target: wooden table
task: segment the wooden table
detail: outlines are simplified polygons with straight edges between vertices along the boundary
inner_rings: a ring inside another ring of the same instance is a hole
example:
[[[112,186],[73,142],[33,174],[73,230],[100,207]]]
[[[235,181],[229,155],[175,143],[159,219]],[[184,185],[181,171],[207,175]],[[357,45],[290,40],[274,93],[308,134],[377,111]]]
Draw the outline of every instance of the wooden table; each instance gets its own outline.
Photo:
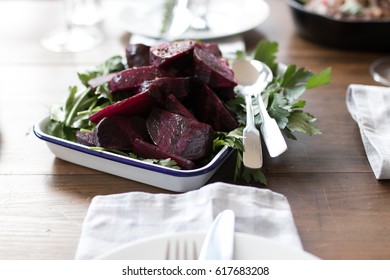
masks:
[[[60,25],[61,6],[58,1],[2,1],[0,6],[0,259],[72,259],[78,244],[82,223],[91,200],[94,196],[135,191],[141,191],[157,193],[164,190],[78,166],[55,158],[46,147],[32,132],[32,124],[48,113],[48,106],[58,102],[67,94],[67,86],[77,83],[76,71],[99,63],[114,54],[122,54],[130,35],[115,22],[115,14],[124,3],[120,1],[106,1],[107,18],[104,27],[107,37],[104,44],[93,50],[75,54],[58,54],[49,52],[40,47],[39,39],[49,30]],[[289,64],[296,64],[317,72],[329,66],[333,68],[333,81],[331,85],[307,92],[304,97],[308,101],[307,110],[318,118],[317,124],[324,134],[312,137],[300,135],[298,141],[288,141],[289,150],[278,159],[266,159],[265,171],[270,183],[265,187],[283,194],[288,198],[303,245],[306,250],[324,259],[390,259],[390,181],[377,181],[370,169],[357,126],[346,109],[345,98],[347,86],[352,83],[375,84],[368,73],[369,64],[384,53],[343,51],[326,48],[307,41],[297,35],[287,6],[283,0],[268,1],[271,8],[271,14],[267,21],[257,28],[244,34],[250,49],[261,37],[279,42],[279,61]],[[232,182],[233,160],[228,160],[210,181]]]

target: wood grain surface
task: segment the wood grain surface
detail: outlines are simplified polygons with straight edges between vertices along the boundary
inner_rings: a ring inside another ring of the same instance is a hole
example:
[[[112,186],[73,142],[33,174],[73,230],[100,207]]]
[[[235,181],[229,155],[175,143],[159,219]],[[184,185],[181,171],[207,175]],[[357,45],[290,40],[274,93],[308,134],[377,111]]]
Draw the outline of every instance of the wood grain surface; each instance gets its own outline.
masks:
[[[116,14],[126,1],[106,1],[107,16],[103,26],[106,36],[104,44],[90,51],[74,54],[62,54],[50,53],[42,48],[39,41],[45,33],[62,24],[60,1],[22,1],[16,0],[0,2],[0,259],[73,259],[81,231],[82,223],[91,200],[94,196],[135,191],[159,193],[167,191],[72,164],[55,158],[42,141],[32,133],[32,125],[48,113],[48,107],[66,97],[68,86],[77,83],[76,71],[95,65],[114,54],[122,54],[130,36],[116,21]],[[262,38],[277,41],[279,45],[278,61],[288,64],[295,64],[316,72],[330,66],[333,70],[333,82],[327,86],[309,91],[303,97],[307,102],[307,110],[318,118],[317,123],[323,134],[313,137],[298,135],[298,141],[288,140],[289,150],[277,159],[266,158],[264,170],[269,180],[268,186],[253,185],[284,194],[289,200],[301,240],[305,249],[323,259],[390,259],[390,181],[376,181],[370,167],[361,140],[358,128],[348,112],[345,103],[346,88],[352,83],[375,84],[367,70],[371,62],[386,53],[345,51],[327,48],[305,40],[297,34],[287,5],[283,0],[269,0],[271,12],[267,21],[255,29],[245,33],[244,37],[249,51]],[[209,181],[233,182],[234,159],[230,158]]]

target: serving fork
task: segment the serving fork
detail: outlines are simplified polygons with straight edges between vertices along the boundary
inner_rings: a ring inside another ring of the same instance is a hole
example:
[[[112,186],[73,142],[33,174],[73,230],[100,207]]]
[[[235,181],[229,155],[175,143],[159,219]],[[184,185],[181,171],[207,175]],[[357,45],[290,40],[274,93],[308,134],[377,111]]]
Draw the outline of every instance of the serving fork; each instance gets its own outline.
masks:
[[[260,168],[262,165],[262,156],[261,145],[257,144],[261,140],[254,137],[259,133],[253,127],[252,99],[252,96],[255,96],[262,120],[260,127],[261,133],[269,153],[270,157],[276,157],[278,156],[287,150],[287,145],[276,121],[270,117],[264,104],[261,93],[266,87],[268,83],[272,81],[273,76],[272,72],[267,65],[259,61],[246,59],[238,59],[234,61],[232,67],[239,85],[241,92],[245,94],[246,98],[247,113],[249,116],[247,119],[247,124],[250,128],[249,132],[246,132],[246,127],[244,130],[244,151],[243,155],[244,165],[253,168]],[[252,161],[247,160],[248,164],[245,164],[245,156]],[[247,148],[249,152],[245,153],[245,148]]]
[[[233,259],[234,249],[235,216],[234,211],[227,209],[218,214],[209,228],[201,247],[200,253],[198,253],[196,239],[189,240],[189,238],[184,237],[173,240],[172,239],[168,240],[166,244],[165,259],[168,260],[196,260],[194,259],[203,260],[228,260]]]

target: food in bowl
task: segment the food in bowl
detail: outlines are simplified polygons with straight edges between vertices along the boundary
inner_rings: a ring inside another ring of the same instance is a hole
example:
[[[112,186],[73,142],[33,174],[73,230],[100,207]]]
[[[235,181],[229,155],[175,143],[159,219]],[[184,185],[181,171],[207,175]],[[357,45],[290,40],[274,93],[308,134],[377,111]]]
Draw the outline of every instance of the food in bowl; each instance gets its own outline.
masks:
[[[336,12],[332,13],[329,4],[326,9],[320,12],[318,6],[311,9],[300,0],[285,0],[289,6],[298,34],[305,38],[322,45],[334,48],[350,50],[371,51],[388,51],[390,47],[390,41],[386,39],[390,36],[390,18],[380,18],[370,17],[370,19],[354,16],[355,17],[342,16]],[[332,0],[323,0],[323,3],[327,3]]]
[[[321,14],[331,16],[340,19],[356,19],[371,20],[390,19],[390,0],[302,0],[302,2],[308,10]]]
[[[79,78],[83,85],[80,92],[77,86],[71,86],[66,100],[52,108],[50,115],[35,126],[36,135],[49,143],[54,154],[63,159],[110,173],[133,179],[138,173],[129,175],[127,167],[118,174],[116,163],[137,167],[154,172],[161,169],[161,173],[172,175],[175,179],[186,176],[197,177],[201,174],[210,176],[229,154],[231,150],[237,151],[236,164],[233,178],[241,178],[248,182],[258,182],[266,184],[266,178],[261,170],[246,168],[242,163],[242,131],[245,124],[245,101],[238,92],[233,72],[229,65],[229,59],[223,58],[217,44],[185,40],[150,46],[129,44],[126,50],[126,59],[121,56],[113,56],[94,69],[78,74]],[[277,42],[262,40],[257,45],[252,55],[253,59],[265,62],[274,72],[274,79],[261,94],[267,102],[267,109],[287,137],[296,140],[295,132],[316,135],[322,132],[312,123],[316,120],[313,115],[303,111],[306,102],[300,99],[302,94],[308,89],[328,84],[331,80],[331,68],[316,74],[294,65],[279,65],[276,61]],[[261,117],[256,114],[256,125],[261,125]],[[147,184],[162,186],[160,181]],[[109,161],[91,159],[90,155]],[[87,155],[88,162],[77,151]],[[64,150],[75,151],[72,155]],[[247,55],[238,52],[237,56]],[[65,149],[57,149],[59,145]]]

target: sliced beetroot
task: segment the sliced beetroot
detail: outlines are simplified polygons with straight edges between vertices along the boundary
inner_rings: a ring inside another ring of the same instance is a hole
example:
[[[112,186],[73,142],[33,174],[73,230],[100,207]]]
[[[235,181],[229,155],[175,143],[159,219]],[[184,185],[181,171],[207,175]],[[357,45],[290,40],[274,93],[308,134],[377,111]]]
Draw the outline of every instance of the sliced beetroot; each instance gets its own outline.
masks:
[[[99,86],[106,82],[110,82],[110,80],[118,73],[109,73],[109,74],[101,76],[99,76],[95,78],[91,79],[88,81],[88,85],[92,88],[95,89]]]
[[[196,119],[188,109],[172,94],[171,94],[169,95],[168,95],[163,105],[164,105],[164,109],[172,113],[180,114],[181,115],[191,119],[196,120]]]
[[[149,96],[153,97],[154,98],[156,102],[161,103],[164,101],[166,93],[163,94],[159,86],[158,87],[158,83],[153,82],[159,80],[159,78],[156,78],[158,79],[143,82],[142,84],[136,87],[114,92],[111,93],[112,98],[115,102],[123,100],[136,95],[145,91],[147,91]]]
[[[204,42],[203,47],[212,53],[217,57],[222,57],[222,53],[217,43],[205,43]],[[198,43],[198,45],[202,46],[202,45]]]
[[[136,139],[150,140],[146,127],[146,120],[143,118],[139,116],[132,116],[116,115],[111,117],[112,120],[117,124],[120,129],[126,133],[129,139],[131,144]]]
[[[156,46],[152,46],[150,49],[150,62],[155,65],[162,66],[167,63],[170,63],[175,60],[184,56],[188,55],[192,55],[193,50],[196,42],[192,40],[185,40],[183,41],[169,42],[161,44]]]
[[[218,97],[224,101],[227,101],[235,98],[235,96],[234,87],[218,87],[220,88],[215,88],[211,89],[218,95]]]
[[[152,80],[163,75],[159,69],[155,66],[144,66],[142,67],[132,68],[121,71],[117,73],[111,79],[109,83],[109,87],[111,92],[119,91],[128,89],[138,87],[146,80]]]
[[[112,100],[115,102],[121,101],[128,98],[133,96],[141,92],[142,92],[140,88],[141,87],[136,87],[132,88],[124,90],[113,92],[111,94]]]
[[[78,130],[77,132],[76,130],[76,139],[77,143],[88,146],[96,146],[95,142],[94,141],[94,135],[92,132],[82,131]]]
[[[211,88],[204,84],[199,84],[195,91],[192,102],[194,106],[193,107],[195,117],[200,121],[208,124],[212,126],[214,130],[219,131],[223,131],[227,132],[232,130],[238,127],[238,123],[230,111],[226,108],[222,102],[214,92]]]
[[[133,96],[126,99],[105,107],[99,111],[89,117],[90,121],[97,124],[104,118],[116,115],[125,115],[130,116],[139,115],[143,116],[149,114],[152,108],[155,101],[149,94],[150,91],[156,91],[160,90],[156,87],[151,87],[146,90]]]
[[[169,158],[175,161],[181,168],[189,170],[190,169],[194,169],[196,166],[194,162],[190,160],[184,158],[164,151],[155,145],[144,141],[140,139],[136,139],[133,143],[133,152],[137,155],[143,158],[152,159],[167,159]]]
[[[132,142],[127,133],[123,131],[114,119],[110,117],[106,117],[100,121],[94,130],[94,142],[95,146],[100,147],[115,149],[131,148]]]
[[[187,97],[191,89],[192,82],[192,78],[188,77],[163,77],[159,78],[154,79],[156,80],[147,81],[141,86],[145,89],[151,86],[156,86],[160,89],[162,96],[156,96],[159,98],[163,98],[164,101],[168,95],[172,94],[175,95],[177,99],[182,100]]]
[[[150,52],[150,58],[151,64],[155,65],[164,70],[171,76],[187,76],[192,75],[193,65],[193,50],[196,42],[192,40],[183,40],[185,41],[180,41],[164,43],[156,46],[151,47]]]
[[[91,141],[94,146],[116,149],[121,149],[125,148],[129,149],[132,148],[135,139],[149,140],[146,128],[146,122],[143,118],[136,116],[127,116],[117,115],[110,117],[106,117],[101,120],[96,127],[93,132]]]
[[[150,65],[150,56],[149,54],[150,50],[150,46],[149,46],[142,44],[128,44],[125,51],[127,62],[129,68],[137,67],[146,66]]]
[[[224,59],[216,56],[211,52],[207,50],[208,49],[201,45],[196,45],[194,49],[194,74],[196,78],[212,87],[233,87],[237,85],[237,83],[234,77],[234,74],[232,70]]]
[[[146,123],[149,134],[154,143],[165,152],[172,153],[191,160],[196,160],[208,157],[211,151],[214,135],[212,127],[208,125],[183,116],[160,109],[154,108],[153,110],[147,119]]]
[[[238,125],[234,117],[226,108],[221,100],[225,101],[234,98],[234,88],[236,84],[233,73],[226,61],[222,57],[218,45],[211,43],[202,43],[188,40],[179,42],[166,43],[149,49],[149,61],[145,62],[145,47],[140,45],[129,45],[126,53],[129,69],[91,80],[90,84],[95,88],[103,83],[108,81],[113,100],[118,102],[104,108],[90,117],[91,121],[98,125],[93,134],[86,132],[78,132],[76,136],[79,142],[88,145],[101,145],[107,148],[130,149],[140,157],[157,159],[170,158],[174,160],[184,169],[192,169],[196,167],[194,163],[210,156],[215,131],[229,131],[235,129]]]

